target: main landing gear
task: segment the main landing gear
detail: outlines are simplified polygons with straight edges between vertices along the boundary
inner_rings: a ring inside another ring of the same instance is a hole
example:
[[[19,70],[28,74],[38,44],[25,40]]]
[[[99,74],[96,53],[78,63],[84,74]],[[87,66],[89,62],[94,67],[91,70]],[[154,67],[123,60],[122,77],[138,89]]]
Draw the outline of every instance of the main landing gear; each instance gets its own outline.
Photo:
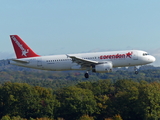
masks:
[[[138,70],[136,66],[134,68],[135,74],[138,74]]]
[[[138,72],[138,68],[135,66],[134,68],[135,74],[136,74],[140,73]],[[89,75],[88,70],[84,75],[85,78],[89,78]]]
[[[87,71],[84,75],[85,78],[89,78],[89,73]]]

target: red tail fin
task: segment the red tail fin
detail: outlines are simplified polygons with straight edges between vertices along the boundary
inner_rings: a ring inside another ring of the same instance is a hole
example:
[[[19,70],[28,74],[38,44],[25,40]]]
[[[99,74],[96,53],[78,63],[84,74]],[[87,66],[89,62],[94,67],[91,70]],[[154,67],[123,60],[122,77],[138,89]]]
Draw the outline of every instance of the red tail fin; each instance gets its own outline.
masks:
[[[23,40],[17,35],[10,35],[11,40],[17,57],[17,59],[22,58],[33,57],[37,57],[40,56],[36,54]]]

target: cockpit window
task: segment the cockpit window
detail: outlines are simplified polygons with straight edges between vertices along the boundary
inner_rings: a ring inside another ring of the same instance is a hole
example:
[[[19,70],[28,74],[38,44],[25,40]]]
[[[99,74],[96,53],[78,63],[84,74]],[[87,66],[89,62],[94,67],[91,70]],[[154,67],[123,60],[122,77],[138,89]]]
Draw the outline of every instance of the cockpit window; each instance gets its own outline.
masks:
[[[144,56],[150,55],[147,53],[143,53],[143,57]]]

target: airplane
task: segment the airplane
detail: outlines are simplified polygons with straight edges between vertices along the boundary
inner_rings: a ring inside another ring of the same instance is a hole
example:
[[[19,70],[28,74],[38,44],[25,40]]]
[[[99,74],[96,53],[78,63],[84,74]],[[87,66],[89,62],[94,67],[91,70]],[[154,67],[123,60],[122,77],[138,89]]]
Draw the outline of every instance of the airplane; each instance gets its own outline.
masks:
[[[146,52],[141,50],[129,50],[119,51],[99,52],[89,53],[69,54],[59,55],[41,56],[35,53],[18,35],[10,35],[11,40],[14,48],[15,53],[17,58],[11,59],[10,60],[10,64],[26,67],[31,68],[45,70],[56,71],[77,70],[84,70],[86,71],[84,75],[85,78],[89,78],[89,71],[95,72],[98,73],[106,73],[111,72],[113,68],[118,67],[125,67],[134,66],[135,68],[135,74],[139,74],[136,66],[149,64],[155,61],[155,57],[150,55]]]

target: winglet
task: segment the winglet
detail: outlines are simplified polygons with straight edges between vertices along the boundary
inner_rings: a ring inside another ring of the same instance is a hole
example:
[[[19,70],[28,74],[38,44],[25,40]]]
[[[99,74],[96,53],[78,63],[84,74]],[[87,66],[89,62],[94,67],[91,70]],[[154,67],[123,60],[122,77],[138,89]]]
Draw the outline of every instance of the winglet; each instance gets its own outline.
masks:
[[[23,40],[17,35],[10,35],[11,40],[16,54],[17,59],[22,58],[34,57],[38,57],[39,55],[36,54]]]

